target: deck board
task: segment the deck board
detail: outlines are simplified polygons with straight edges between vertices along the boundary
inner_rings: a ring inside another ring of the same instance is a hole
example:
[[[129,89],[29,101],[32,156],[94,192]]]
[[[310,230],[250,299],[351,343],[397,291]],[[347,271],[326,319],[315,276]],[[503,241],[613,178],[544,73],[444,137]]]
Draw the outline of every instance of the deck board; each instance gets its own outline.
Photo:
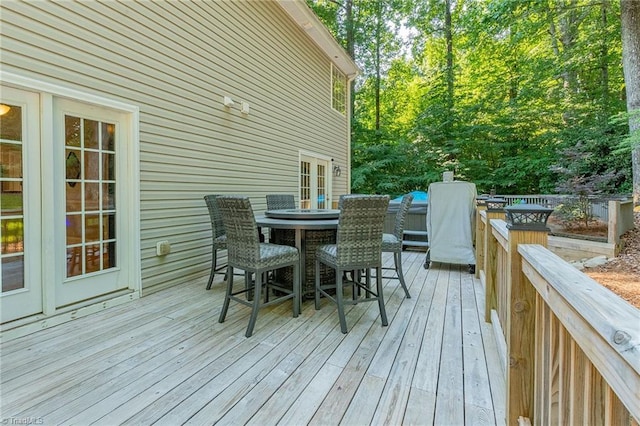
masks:
[[[397,280],[383,279],[389,327],[381,327],[377,303],[361,303],[346,309],[349,334],[341,334],[335,307],[326,299],[317,312],[312,301],[304,301],[302,315],[293,320],[290,301],[260,311],[253,337],[244,338],[249,309],[232,303],[225,323],[217,323],[224,290],[219,275],[210,291],[205,290],[206,279],[169,289],[57,326],[0,344],[2,419],[41,418],[45,424],[147,425],[206,424],[300,425],[367,424],[504,424],[504,381],[490,324],[483,323],[484,295],[480,282],[468,274],[466,265],[433,264],[432,269],[423,269],[423,252],[405,251],[404,260],[405,276],[412,298],[406,300]],[[391,265],[391,257],[385,255],[385,265]]]

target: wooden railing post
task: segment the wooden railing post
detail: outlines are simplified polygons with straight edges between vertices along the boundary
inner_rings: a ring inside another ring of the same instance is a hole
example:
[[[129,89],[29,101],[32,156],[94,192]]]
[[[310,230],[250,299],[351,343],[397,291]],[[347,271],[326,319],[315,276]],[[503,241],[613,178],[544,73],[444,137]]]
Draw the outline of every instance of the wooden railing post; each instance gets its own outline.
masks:
[[[536,301],[536,291],[527,281],[522,270],[521,256],[516,248],[520,244],[539,244],[546,247],[548,238],[548,228],[546,228],[546,221],[553,210],[536,205],[514,205],[506,208],[508,234],[507,283],[507,320],[503,327],[507,343],[508,366],[507,371],[507,394],[506,415],[507,425],[517,425],[519,417],[529,418],[533,424],[537,423],[533,417],[534,411],[534,376]]]
[[[507,202],[502,199],[489,199],[485,201],[486,207],[486,220],[483,245],[485,284],[485,322],[491,323],[491,311],[497,308],[496,291],[497,248],[498,244],[493,235],[491,229],[491,219],[505,219],[504,206]]]
[[[486,198],[478,197],[477,199],[476,210],[475,225],[476,229],[475,236],[476,265],[475,273],[475,277],[478,278],[480,277],[480,271],[484,266],[484,241],[485,223],[482,221],[481,212],[486,210]]]
[[[612,200],[608,202],[608,243],[614,244],[615,248],[615,254],[617,255],[621,249],[620,244],[620,237],[619,226],[618,222],[620,217],[620,201]]]

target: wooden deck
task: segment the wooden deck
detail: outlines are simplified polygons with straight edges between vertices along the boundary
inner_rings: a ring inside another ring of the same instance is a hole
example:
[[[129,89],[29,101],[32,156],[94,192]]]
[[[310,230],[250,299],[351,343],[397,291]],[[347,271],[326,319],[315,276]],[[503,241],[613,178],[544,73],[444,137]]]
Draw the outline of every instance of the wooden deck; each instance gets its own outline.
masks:
[[[225,324],[217,323],[224,289],[218,278],[211,291],[205,291],[206,279],[167,290],[70,322],[1,344],[1,417],[4,424],[24,424],[26,418],[31,424],[168,425],[188,424],[377,425],[459,425],[504,424],[504,381],[491,328],[483,319],[484,298],[480,282],[468,273],[466,266],[434,264],[433,269],[423,270],[424,252],[406,252],[404,265],[412,299],[405,299],[397,280],[384,280],[389,327],[381,327],[376,303],[362,303],[348,309],[349,334],[341,334],[335,307],[325,300],[321,310],[315,312],[312,301],[304,302],[302,316],[292,319],[290,301],[261,312],[252,338],[244,338],[249,309],[232,304]]]

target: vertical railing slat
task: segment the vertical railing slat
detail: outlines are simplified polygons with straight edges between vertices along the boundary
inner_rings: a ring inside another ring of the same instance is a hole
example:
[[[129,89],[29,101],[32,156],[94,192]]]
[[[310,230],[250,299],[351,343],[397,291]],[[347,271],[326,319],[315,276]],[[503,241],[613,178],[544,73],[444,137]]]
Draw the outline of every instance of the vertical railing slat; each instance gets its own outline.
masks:
[[[584,401],[585,379],[586,358],[583,352],[573,339],[571,342],[571,363],[570,408],[570,419],[569,424],[576,425],[584,424]]]
[[[536,244],[547,246],[547,232],[531,230],[518,230],[510,229],[508,236],[508,251],[507,270],[509,275],[508,284],[508,305],[506,311],[510,313],[507,320],[503,327],[507,340],[508,365],[507,374],[507,392],[508,396],[507,411],[507,424],[514,424],[519,416],[532,417],[534,396],[533,392],[534,370],[535,361],[534,354],[535,308],[536,290],[526,279],[522,270],[522,258],[516,247],[520,244]]]

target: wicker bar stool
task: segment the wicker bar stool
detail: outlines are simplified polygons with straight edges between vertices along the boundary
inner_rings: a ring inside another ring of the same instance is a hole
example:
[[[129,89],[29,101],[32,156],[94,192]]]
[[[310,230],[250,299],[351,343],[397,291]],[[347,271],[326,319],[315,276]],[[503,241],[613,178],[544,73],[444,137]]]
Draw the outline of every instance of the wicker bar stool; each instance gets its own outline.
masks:
[[[348,333],[343,305],[372,301],[378,302],[383,327],[388,324],[384,303],[382,284],[382,242],[383,226],[389,202],[389,196],[373,195],[343,196],[337,231],[336,244],[329,244],[318,247],[316,254],[315,308],[320,309],[320,294],[336,303],[342,333]],[[344,287],[344,271],[366,270],[366,281],[363,285],[358,280],[350,281],[346,284],[353,287],[353,300],[345,300],[343,293]],[[321,262],[336,270],[336,285],[321,285],[319,272]],[[375,267],[376,273],[376,291],[372,290],[370,284],[371,278],[370,269]],[[356,289],[364,290],[364,298],[356,297]],[[335,297],[328,292],[329,289],[335,289]]]
[[[296,208],[294,195],[288,194],[267,194],[266,197],[267,206],[267,210],[295,209]]]
[[[294,195],[288,194],[267,194],[266,196],[267,210],[275,210],[294,209],[296,208]],[[279,231],[281,235],[279,239],[274,229],[270,230],[269,238],[270,242],[281,244],[285,240],[294,238],[294,230],[281,230]]]
[[[226,231],[228,256],[227,287],[225,298],[219,319],[221,323],[225,320],[230,301],[234,301],[252,308],[248,326],[245,334],[247,338],[252,335],[259,309],[263,307],[284,301],[293,298],[293,316],[297,317],[300,311],[300,295],[299,252],[297,248],[288,246],[260,242],[254,214],[248,197],[230,196],[219,196],[217,200]],[[282,286],[264,279],[264,273],[287,266],[293,266],[293,289]],[[243,289],[233,291],[233,272],[234,268],[245,270],[245,285]],[[270,288],[279,291],[270,301],[269,296]],[[237,296],[242,294],[249,296],[253,293],[252,301]],[[255,282],[252,286],[249,277],[253,273],[255,277]],[[264,290],[264,301],[262,296]]]
[[[402,251],[405,220],[413,199],[413,194],[408,194],[403,196],[398,212],[396,214],[393,234],[384,233],[382,237],[382,252],[393,252],[395,268],[381,268],[384,270],[395,270],[397,276],[386,276],[383,278],[392,279],[398,279],[405,292],[406,298],[411,298],[410,294],[406,285],[403,273],[402,264]]]
[[[209,212],[212,230],[212,263],[210,275],[206,289],[210,291],[215,274],[225,275],[227,266],[226,264],[222,265],[217,265],[217,254],[218,250],[223,250],[227,249],[227,240],[223,221],[216,200],[220,195],[216,194],[203,196]]]

